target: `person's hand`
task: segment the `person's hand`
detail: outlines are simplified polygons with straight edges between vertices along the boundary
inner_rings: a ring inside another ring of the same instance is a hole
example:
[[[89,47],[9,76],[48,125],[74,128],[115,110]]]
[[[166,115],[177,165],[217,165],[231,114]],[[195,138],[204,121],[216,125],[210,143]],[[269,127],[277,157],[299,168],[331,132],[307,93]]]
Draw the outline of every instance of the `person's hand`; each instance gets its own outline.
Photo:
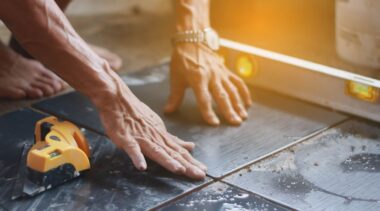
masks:
[[[184,43],[174,47],[171,63],[171,70],[170,74],[171,80],[171,92],[167,104],[165,108],[165,112],[170,113],[176,111],[179,107],[183,99],[186,87],[191,87],[195,94],[198,104],[200,110],[204,120],[211,125],[219,125],[220,122],[212,107],[212,97],[218,106],[219,111],[230,124],[238,125],[248,117],[247,109],[252,103],[250,92],[244,82],[237,76],[226,68],[221,58],[213,51],[202,44]]]
[[[194,145],[193,143],[183,141],[168,132],[159,116],[137,98],[114,72],[110,71],[107,73],[112,76],[113,91],[106,94],[102,93],[92,99],[96,106],[100,114],[101,119],[107,134],[114,143],[128,154],[136,168],[140,170],[145,170],[147,166],[144,155],[170,171],[177,174],[181,174],[194,179],[203,179],[205,176],[206,166],[193,158],[189,152],[193,149]]]

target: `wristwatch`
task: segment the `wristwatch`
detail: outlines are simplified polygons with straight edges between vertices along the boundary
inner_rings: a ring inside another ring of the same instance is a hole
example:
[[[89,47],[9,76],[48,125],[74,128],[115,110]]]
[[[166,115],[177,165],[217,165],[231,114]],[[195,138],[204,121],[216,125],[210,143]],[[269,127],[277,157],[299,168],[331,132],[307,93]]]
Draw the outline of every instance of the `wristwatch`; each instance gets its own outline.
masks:
[[[202,30],[189,30],[177,33],[173,38],[172,40],[173,44],[182,43],[202,43],[209,47],[210,49],[214,50],[218,50],[220,45],[219,37],[216,31],[211,28],[206,28]]]

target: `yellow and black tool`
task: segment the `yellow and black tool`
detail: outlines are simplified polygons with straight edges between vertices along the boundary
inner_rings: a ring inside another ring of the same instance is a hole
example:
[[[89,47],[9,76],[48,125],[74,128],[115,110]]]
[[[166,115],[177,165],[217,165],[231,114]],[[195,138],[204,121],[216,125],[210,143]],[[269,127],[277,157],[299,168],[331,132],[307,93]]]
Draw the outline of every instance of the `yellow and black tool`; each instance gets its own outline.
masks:
[[[54,117],[47,117],[37,122],[35,128],[35,141],[33,145],[27,153],[26,166],[27,167],[26,178],[23,183],[22,195],[32,196],[61,184],[78,176],[84,171],[90,169],[90,163],[89,159],[90,155],[90,150],[86,139],[78,127],[72,123],[65,121],[61,121]]]

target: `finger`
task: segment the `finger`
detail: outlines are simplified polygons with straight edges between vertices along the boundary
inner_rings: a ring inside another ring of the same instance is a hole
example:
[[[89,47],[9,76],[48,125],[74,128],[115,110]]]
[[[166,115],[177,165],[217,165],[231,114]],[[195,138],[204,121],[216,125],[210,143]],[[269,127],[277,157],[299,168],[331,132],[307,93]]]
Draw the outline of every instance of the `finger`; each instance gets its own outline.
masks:
[[[242,120],[238,114],[234,110],[227,92],[226,92],[224,88],[221,84],[220,82],[215,82],[212,84],[212,88],[211,90],[214,98],[218,105],[220,111],[228,122],[235,125],[239,125],[242,121]]]
[[[209,124],[215,126],[220,124],[220,121],[213,110],[212,105],[212,100],[208,87],[207,83],[203,82],[197,84],[194,84],[192,87],[197,100],[200,111],[204,120]]]
[[[171,113],[177,111],[181,104],[184,96],[185,94],[186,87],[182,84],[180,84],[177,82],[171,82],[170,94],[166,105],[164,110],[166,114],[167,113]],[[174,80],[173,78],[172,80]]]
[[[171,157],[181,163],[185,168],[184,176],[185,175],[194,179],[203,179],[206,175],[206,174],[197,164],[190,162],[182,156],[181,152],[185,154],[189,152],[183,148],[182,148],[177,145],[181,150],[178,151],[169,146],[172,145],[176,145],[173,141],[164,137],[162,138],[165,138],[165,143],[167,143],[163,146],[162,146]]]
[[[186,160],[202,169],[204,171],[208,170],[207,169],[206,165],[195,159],[189,152],[185,150],[175,142],[174,143],[169,140],[169,141],[166,142],[168,146],[169,146],[174,150],[180,154],[182,154],[180,155],[186,159]]]
[[[131,138],[128,138],[128,141],[121,142],[120,141],[118,145],[120,146],[121,144],[122,149],[126,152],[131,159],[134,165],[138,170],[143,171],[147,169],[147,164],[143,154],[137,141]]]
[[[194,143],[190,142],[184,141],[175,136],[170,134],[171,137],[173,141],[174,141],[179,145],[185,148],[186,150],[191,151],[194,149],[195,145]]]
[[[171,157],[162,147],[153,142],[149,140],[144,139],[140,139],[141,144],[143,145],[142,150],[144,154],[152,160],[156,162],[163,167],[168,170],[176,174],[181,174],[185,173],[186,170],[184,166],[176,160]]]
[[[245,107],[243,105],[241,98],[237,89],[230,81],[226,80],[224,80],[223,83],[223,85],[229,96],[231,100],[233,106],[235,110],[239,115],[242,119],[247,119],[248,115],[248,114]]]
[[[231,74],[230,78],[233,84],[238,88],[239,92],[243,99],[247,107],[252,105],[252,98],[250,92],[248,88],[242,79],[235,75]]]

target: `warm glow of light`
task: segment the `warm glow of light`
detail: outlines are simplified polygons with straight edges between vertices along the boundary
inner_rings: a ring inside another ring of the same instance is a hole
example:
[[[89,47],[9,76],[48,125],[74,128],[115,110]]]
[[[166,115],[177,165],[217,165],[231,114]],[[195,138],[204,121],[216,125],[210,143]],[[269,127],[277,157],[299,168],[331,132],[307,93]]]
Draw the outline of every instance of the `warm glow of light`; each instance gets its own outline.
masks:
[[[236,61],[236,70],[239,75],[244,78],[249,78],[253,76],[256,70],[256,65],[252,59],[249,56],[245,55],[241,55],[243,56],[239,56]]]

